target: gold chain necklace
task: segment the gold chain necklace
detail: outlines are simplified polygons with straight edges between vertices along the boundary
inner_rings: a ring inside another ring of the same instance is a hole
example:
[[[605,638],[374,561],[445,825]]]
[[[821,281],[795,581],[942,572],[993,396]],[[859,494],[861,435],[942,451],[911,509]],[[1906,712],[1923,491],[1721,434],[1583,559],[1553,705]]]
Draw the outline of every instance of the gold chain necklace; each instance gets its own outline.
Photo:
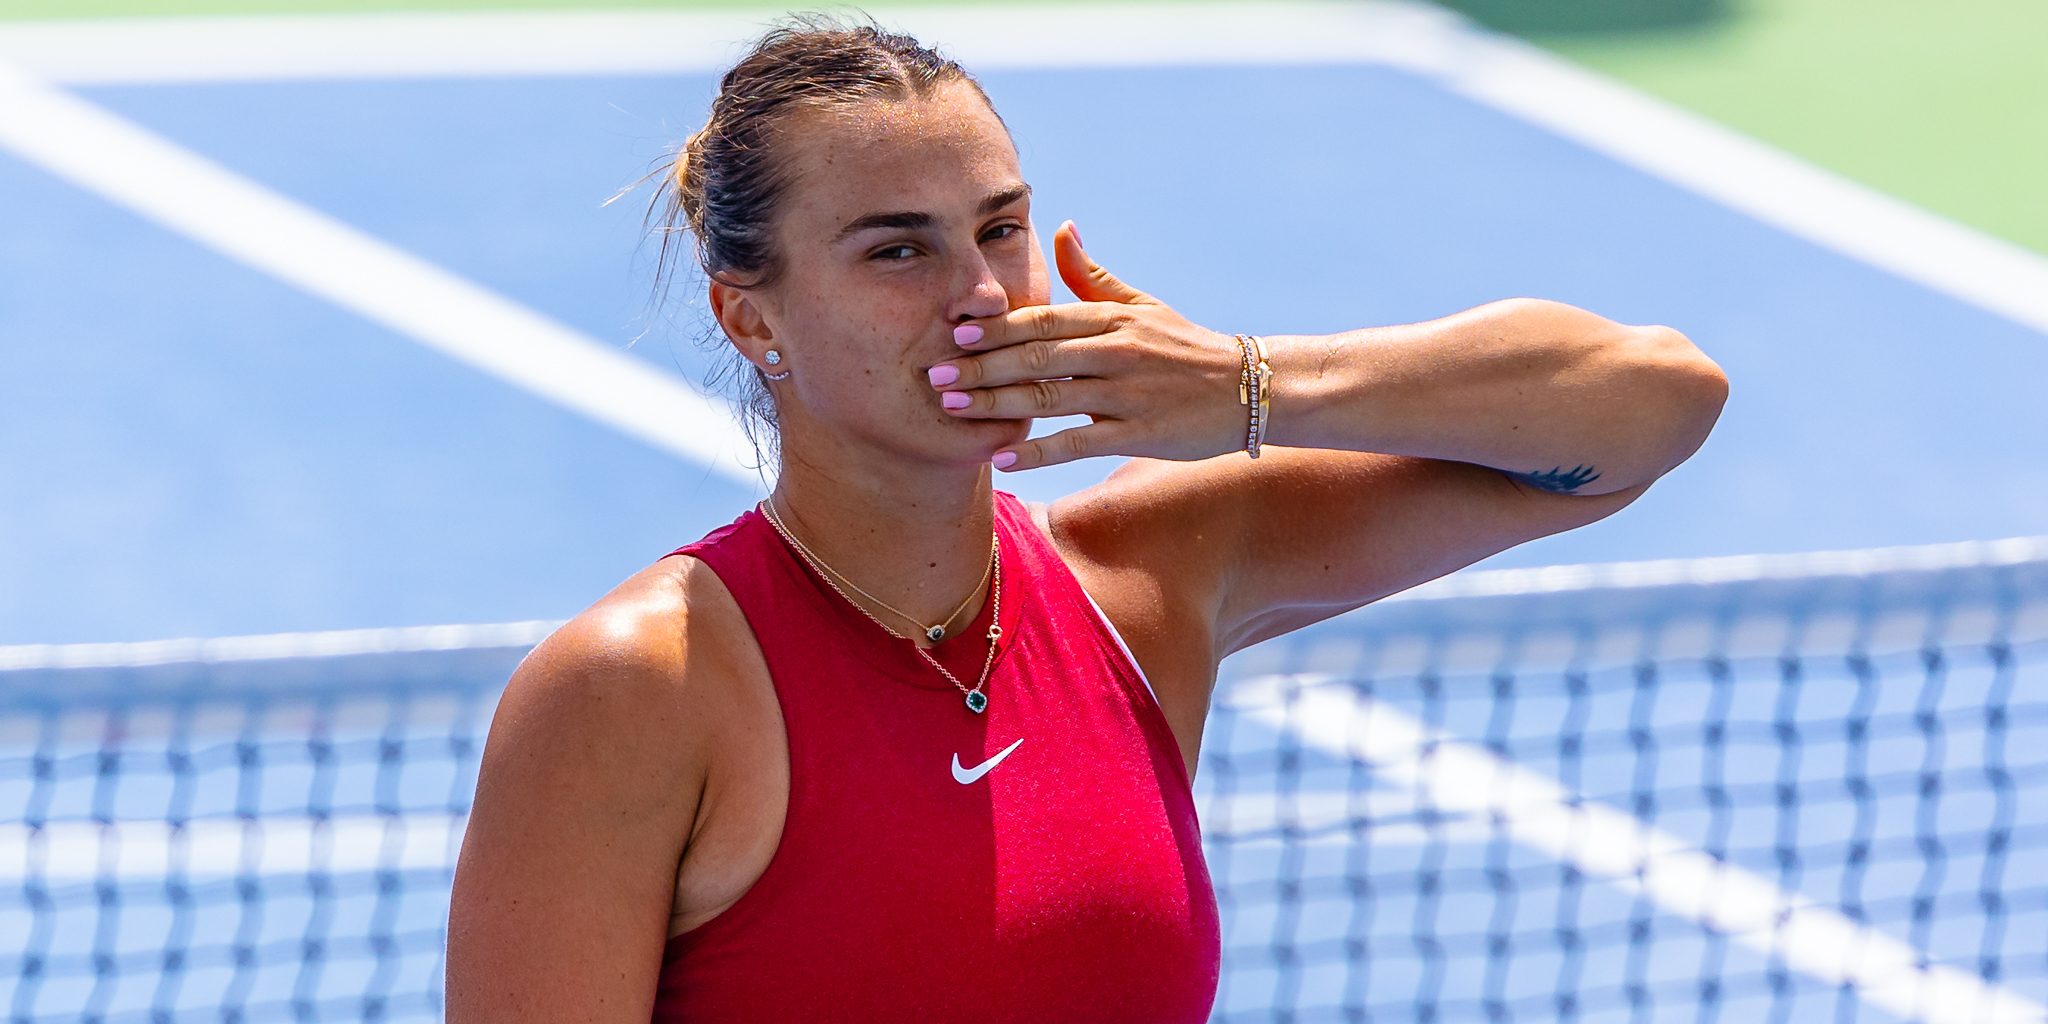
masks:
[[[823,571],[889,611],[917,625],[927,638],[934,643],[944,639],[953,620],[959,616],[989,579],[994,567],[996,538],[992,531],[990,562],[982,578],[954,611],[938,624],[927,626],[918,619],[870,594],[845,576],[825,565],[822,559],[799,541],[782,525],[778,514],[770,518],[789,539],[790,543],[819,565]],[[764,502],[769,512],[774,512],[772,500]]]
[[[979,679],[971,690],[943,665],[912,641],[912,649],[962,691],[968,708],[976,714],[984,712],[988,702],[986,694],[982,692],[990,673],[997,644],[1002,632],[1000,624],[1000,596],[1001,588],[999,538],[992,537],[991,570],[994,580],[992,617],[987,636],[989,648]],[[785,527],[771,502],[764,499],[759,506],[765,516],[778,532],[812,567],[839,596],[894,637],[910,641],[909,637],[899,633],[847,596],[831,578],[839,575],[827,567]]]

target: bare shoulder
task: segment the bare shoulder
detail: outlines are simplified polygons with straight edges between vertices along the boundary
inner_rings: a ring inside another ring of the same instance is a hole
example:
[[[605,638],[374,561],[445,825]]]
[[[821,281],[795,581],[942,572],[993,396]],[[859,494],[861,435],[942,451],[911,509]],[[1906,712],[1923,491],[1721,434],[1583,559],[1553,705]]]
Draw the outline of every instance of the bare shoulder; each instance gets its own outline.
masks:
[[[655,731],[671,738],[663,749],[678,750],[673,740],[716,689],[721,663],[729,658],[730,644],[721,626],[720,598],[731,600],[708,567],[689,557],[667,558],[633,575],[549,635],[526,656],[508,684],[503,700],[564,712],[563,724],[580,718],[634,732]]]
[[[1045,503],[1033,503],[1033,514],[1067,565],[1144,663],[1147,647],[1159,653],[1150,660],[1174,675],[1206,676],[1215,669],[1214,660],[1203,663],[1192,654],[1210,650],[1216,593],[1203,582],[1216,577],[1208,568],[1231,553],[1202,520],[1178,514],[1200,502],[1190,496],[1172,501],[1161,489],[1187,486],[1187,479],[1160,470],[1173,464],[1154,459],[1131,459],[1098,483]]]
[[[1222,501],[1227,496],[1214,492],[1225,483],[1218,477],[1189,474],[1176,462],[1131,458],[1103,481],[1041,506],[1044,527],[1078,575],[1085,571],[1114,596],[1134,599],[1133,618],[1149,607],[1161,626],[1172,626],[1184,647],[1208,631],[1220,594],[1202,582],[1221,578],[1217,569],[1235,556],[1235,539],[1217,535],[1213,518],[1191,513]],[[1106,595],[1090,587],[1100,603]]]
[[[508,682],[489,728],[451,900],[447,973],[450,1021],[583,1019],[591,1006],[620,1011],[619,1019],[646,1020],[683,851],[696,828],[734,659],[714,574],[693,558],[668,558],[632,576],[552,633],[525,656]]]
[[[661,559],[625,580],[542,641],[521,664],[507,688],[505,699],[557,712],[565,728],[575,719],[617,741],[613,754],[644,753],[641,768],[658,776],[667,795],[701,792],[717,728],[729,706],[741,638],[750,635],[736,601],[707,564],[685,554]]]

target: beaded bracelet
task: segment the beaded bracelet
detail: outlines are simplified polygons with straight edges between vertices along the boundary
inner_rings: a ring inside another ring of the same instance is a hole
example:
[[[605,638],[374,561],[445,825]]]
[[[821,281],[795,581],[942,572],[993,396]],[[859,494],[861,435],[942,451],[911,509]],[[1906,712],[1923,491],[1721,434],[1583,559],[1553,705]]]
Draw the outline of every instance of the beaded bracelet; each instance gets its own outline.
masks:
[[[1249,418],[1245,451],[1253,459],[1258,458],[1269,410],[1269,395],[1272,372],[1260,337],[1237,334],[1236,339],[1240,345],[1243,358],[1240,383],[1240,404],[1248,406]]]
[[[1272,371],[1260,336],[1251,336],[1251,340],[1257,351],[1256,373],[1251,379],[1250,424],[1248,435],[1247,453],[1252,459],[1258,457],[1268,419]]]

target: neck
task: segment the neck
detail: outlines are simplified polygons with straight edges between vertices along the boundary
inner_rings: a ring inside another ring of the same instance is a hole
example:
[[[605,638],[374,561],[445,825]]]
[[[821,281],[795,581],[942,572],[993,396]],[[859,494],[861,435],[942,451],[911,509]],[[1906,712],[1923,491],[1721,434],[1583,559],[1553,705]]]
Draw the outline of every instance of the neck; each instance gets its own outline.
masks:
[[[923,648],[933,645],[921,632],[922,626],[947,622],[947,641],[964,634],[964,627],[982,609],[995,582],[988,570],[994,511],[991,472],[987,464],[927,466],[894,473],[875,473],[872,463],[857,474],[836,472],[802,460],[786,458],[770,498],[786,529],[834,574],[847,598]],[[847,585],[847,581],[918,621],[919,627]]]

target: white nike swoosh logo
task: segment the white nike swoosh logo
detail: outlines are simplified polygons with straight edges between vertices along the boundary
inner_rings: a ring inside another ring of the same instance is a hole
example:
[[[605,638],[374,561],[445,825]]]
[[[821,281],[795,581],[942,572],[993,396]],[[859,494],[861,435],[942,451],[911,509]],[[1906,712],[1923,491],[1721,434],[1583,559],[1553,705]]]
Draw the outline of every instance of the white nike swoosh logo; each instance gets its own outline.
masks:
[[[978,780],[1012,752],[1024,741],[1021,737],[1008,747],[981,764],[970,769],[963,767],[956,752],[953,756],[951,767],[953,777],[962,785],[970,784]]]

